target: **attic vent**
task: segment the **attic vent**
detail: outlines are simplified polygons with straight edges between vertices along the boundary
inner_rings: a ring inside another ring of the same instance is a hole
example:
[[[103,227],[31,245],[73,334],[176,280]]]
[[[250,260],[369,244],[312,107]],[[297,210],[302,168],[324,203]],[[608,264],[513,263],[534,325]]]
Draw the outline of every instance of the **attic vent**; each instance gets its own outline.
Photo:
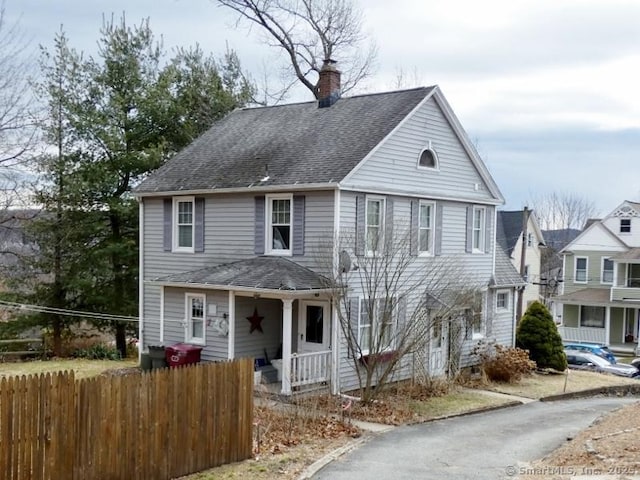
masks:
[[[421,168],[438,169],[438,158],[436,152],[430,146],[422,151],[419,157],[418,163],[418,167]]]

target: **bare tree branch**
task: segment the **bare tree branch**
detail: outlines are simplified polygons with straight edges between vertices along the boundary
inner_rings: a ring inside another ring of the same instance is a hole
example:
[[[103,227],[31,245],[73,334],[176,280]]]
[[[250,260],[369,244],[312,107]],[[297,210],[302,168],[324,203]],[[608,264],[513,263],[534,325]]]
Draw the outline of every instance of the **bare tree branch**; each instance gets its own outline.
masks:
[[[295,79],[303,85],[318,99],[318,75],[325,59],[332,59],[338,61],[342,75],[342,92],[347,93],[371,75],[377,52],[374,42],[368,42],[366,37],[362,32],[362,13],[354,5],[353,0],[217,0],[220,5],[230,8],[239,15],[239,20],[244,20],[260,26],[270,39],[275,42],[269,44],[285,51],[289,68]]]

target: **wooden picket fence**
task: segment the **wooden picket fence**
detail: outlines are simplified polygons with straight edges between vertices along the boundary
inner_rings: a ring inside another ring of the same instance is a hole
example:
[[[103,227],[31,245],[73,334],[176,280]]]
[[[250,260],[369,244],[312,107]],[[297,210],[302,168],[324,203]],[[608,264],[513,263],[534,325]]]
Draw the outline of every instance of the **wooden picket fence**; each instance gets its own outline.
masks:
[[[0,382],[0,479],[15,480],[169,479],[248,458],[252,455],[253,363],[252,359],[242,359],[231,362],[200,364],[172,369],[163,369],[141,374],[74,379],[73,372],[2,378]]]

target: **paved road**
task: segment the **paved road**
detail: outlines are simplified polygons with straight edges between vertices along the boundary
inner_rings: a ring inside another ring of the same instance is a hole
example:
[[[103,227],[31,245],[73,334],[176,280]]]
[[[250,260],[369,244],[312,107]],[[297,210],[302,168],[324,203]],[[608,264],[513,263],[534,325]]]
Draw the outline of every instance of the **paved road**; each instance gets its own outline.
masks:
[[[535,402],[515,407],[406,427],[401,427],[375,437],[357,449],[330,464],[315,475],[314,479],[348,480],[367,479],[439,479],[481,479],[493,480],[507,478],[513,475],[511,467],[539,458],[554,450],[572,436],[589,425],[602,414],[637,400],[621,398],[591,398],[543,403]]]

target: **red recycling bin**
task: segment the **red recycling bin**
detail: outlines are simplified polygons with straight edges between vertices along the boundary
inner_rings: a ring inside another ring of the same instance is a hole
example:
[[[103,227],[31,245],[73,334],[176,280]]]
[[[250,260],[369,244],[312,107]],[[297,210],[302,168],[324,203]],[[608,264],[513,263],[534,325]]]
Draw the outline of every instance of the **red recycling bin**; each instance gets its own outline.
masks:
[[[166,346],[165,351],[167,364],[171,367],[186,365],[200,362],[200,358],[202,347],[195,346],[183,343],[179,343],[172,346]]]

